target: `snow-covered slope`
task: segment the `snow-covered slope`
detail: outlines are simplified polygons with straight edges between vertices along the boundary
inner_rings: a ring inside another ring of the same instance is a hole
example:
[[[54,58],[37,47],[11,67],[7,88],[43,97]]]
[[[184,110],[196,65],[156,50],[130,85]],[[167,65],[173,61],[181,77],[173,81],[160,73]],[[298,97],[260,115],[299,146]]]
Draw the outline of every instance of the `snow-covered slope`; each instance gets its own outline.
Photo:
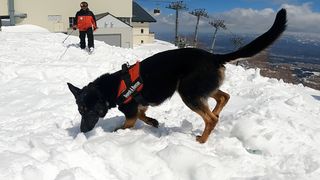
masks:
[[[194,138],[203,131],[203,121],[184,105],[177,94],[160,106],[149,108],[148,115],[157,119],[161,124],[158,130],[139,121],[133,129],[112,131],[123,123],[124,117],[117,109],[111,110],[105,118],[100,120],[92,132],[84,134],[79,132],[80,117],[73,96],[68,89],[66,83],[71,82],[75,85],[82,87],[103,73],[117,71],[124,62],[134,63],[160,51],[175,48],[167,42],[158,41],[156,43],[128,49],[113,47],[97,41],[95,53],[90,55],[71,45],[66,52],[68,45],[78,43],[78,37],[71,37],[62,43],[67,35],[50,33],[37,27],[30,26],[4,27],[0,35],[0,179],[7,180],[13,179],[40,180],[89,180],[93,179],[124,180],[164,180],[253,179],[320,179],[320,92],[300,85],[287,84],[278,80],[261,77],[258,69],[245,69],[232,65],[227,65],[226,80],[221,89],[231,94],[231,98],[221,115],[220,121],[206,144],[198,144]],[[211,107],[216,103],[210,100]]]

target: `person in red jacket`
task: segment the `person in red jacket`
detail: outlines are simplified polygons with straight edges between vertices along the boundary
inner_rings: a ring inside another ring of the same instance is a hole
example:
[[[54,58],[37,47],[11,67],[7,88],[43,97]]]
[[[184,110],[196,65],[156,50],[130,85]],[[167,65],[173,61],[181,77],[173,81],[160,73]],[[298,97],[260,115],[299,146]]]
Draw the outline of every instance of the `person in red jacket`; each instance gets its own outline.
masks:
[[[86,42],[85,40],[87,34],[88,39],[88,43],[89,51],[92,51],[94,47],[94,40],[93,31],[95,31],[97,29],[96,20],[94,15],[92,11],[89,10],[87,2],[81,2],[80,4],[81,10],[78,11],[75,16],[75,21],[73,26],[73,30],[79,29],[80,46],[82,50],[86,48]]]

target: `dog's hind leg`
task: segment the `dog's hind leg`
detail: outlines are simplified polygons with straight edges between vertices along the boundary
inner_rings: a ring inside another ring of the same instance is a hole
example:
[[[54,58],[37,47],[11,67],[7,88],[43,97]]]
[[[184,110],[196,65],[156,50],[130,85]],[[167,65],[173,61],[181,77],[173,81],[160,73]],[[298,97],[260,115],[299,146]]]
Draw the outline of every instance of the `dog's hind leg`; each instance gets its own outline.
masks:
[[[215,92],[210,96],[216,100],[216,102],[217,102],[215,107],[212,112],[218,117],[219,117],[220,113],[221,112],[223,108],[227,103],[230,98],[230,95],[220,90],[219,90]]]
[[[147,111],[148,107],[146,106],[139,106],[138,109],[138,118],[143,121],[147,124],[157,128],[159,127],[159,124],[157,120],[146,116],[145,112]]]
[[[209,108],[207,103],[206,100],[188,100],[188,98],[183,98],[185,97],[181,96],[185,104],[192,110],[201,116],[205,123],[205,127],[202,135],[201,136],[197,136],[197,138],[196,140],[201,143],[205,143],[207,140],[211,132],[215,127],[218,121],[218,117],[214,114],[213,114]]]
[[[197,138],[196,140],[201,143],[205,143],[207,140],[211,132],[215,127],[218,121],[218,117],[213,114],[208,107],[204,107],[196,111],[195,112],[200,115],[203,119],[205,123],[205,127],[202,135],[201,136],[197,136]]]

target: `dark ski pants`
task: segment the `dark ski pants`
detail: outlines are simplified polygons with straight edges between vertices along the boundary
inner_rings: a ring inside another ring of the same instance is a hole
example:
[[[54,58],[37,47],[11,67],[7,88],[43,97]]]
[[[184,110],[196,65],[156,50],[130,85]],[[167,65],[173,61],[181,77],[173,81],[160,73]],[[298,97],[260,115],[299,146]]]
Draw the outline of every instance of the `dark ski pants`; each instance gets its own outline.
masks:
[[[88,38],[88,46],[89,48],[94,47],[94,41],[93,30],[94,29],[90,28],[86,31],[79,31],[80,35],[79,34],[80,41],[80,45],[81,49],[84,49],[86,46],[86,34]]]

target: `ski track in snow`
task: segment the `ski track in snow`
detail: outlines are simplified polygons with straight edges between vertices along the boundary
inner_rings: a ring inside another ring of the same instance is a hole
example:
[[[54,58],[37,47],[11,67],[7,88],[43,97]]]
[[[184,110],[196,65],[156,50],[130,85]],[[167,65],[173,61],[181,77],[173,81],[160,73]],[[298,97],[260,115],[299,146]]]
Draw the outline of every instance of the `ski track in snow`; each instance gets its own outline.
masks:
[[[158,52],[175,48],[171,44],[161,41],[129,49],[113,47],[95,40],[96,51],[91,55],[71,45],[61,58],[68,45],[78,43],[78,37],[71,36],[62,44],[67,35],[56,33],[50,33],[38,27],[37,26],[4,27],[0,35],[0,179],[7,180],[39,180],[99,180],[103,179],[116,180],[136,179],[141,180],[179,179],[184,180],[231,179],[235,180],[250,179],[320,179],[320,92],[300,85],[287,84],[281,81],[260,76],[259,69],[247,69],[227,64],[225,84],[220,89],[231,94],[231,99],[222,112],[219,122],[206,144],[200,144],[195,141],[195,136],[201,134],[204,126],[203,120],[184,105],[177,94],[158,107],[150,107],[147,114],[160,122],[160,127],[156,129],[138,121],[134,128],[112,132],[124,122],[124,116],[116,109],[110,110],[106,117],[100,120],[92,131],[85,134],[79,132],[80,117],[73,97],[65,83],[70,82],[77,86],[82,87],[102,74],[119,70],[124,62],[134,63]],[[213,107],[216,103],[210,99],[209,104]]]

